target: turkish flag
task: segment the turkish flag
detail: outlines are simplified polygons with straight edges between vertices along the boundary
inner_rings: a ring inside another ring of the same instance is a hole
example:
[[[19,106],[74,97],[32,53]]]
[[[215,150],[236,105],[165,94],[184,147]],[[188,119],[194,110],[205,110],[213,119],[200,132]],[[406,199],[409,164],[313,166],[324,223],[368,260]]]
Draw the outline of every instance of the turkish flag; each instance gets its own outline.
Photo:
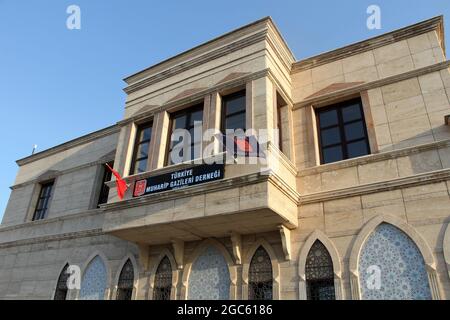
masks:
[[[255,151],[249,142],[248,137],[235,137],[235,143],[238,149],[243,152],[248,153],[252,153]]]
[[[117,193],[120,200],[123,200],[125,193],[128,188],[128,186],[124,180],[122,178],[118,172],[113,169],[107,164],[106,165],[112,173],[115,176],[116,180]]]

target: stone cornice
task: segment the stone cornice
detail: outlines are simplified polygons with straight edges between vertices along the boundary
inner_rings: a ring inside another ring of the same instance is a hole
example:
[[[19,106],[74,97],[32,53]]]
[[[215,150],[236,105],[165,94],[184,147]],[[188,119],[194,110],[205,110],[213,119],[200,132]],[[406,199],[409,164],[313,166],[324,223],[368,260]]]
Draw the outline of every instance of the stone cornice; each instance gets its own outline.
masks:
[[[80,145],[85,144],[90,142],[119,132],[120,128],[116,125],[112,125],[112,126],[96,131],[64,143],[48,149],[42,151],[33,155],[17,160],[16,163],[20,166],[22,166],[30,163],[50,156]]]
[[[443,17],[442,15],[396,30],[365,40],[343,47],[330,51],[296,62],[292,66],[291,72],[294,73],[309,69],[354,55],[381,47],[396,42],[432,31],[437,30],[440,38],[441,45],[445,53],[445,46],[443,30]]]
[[[0,249],[17,246],[30,245],[38,243],[42,243],[56,241],[68,240],[80,238],[98,236],[102,235],[106,235],[102,229],[93,229],[91,230],[79,231],[75,232],[60,234],[51,235],[26,239],[16,240],[8,242],[0,243]]]
[[[424,152],[430,150],[445,148],[450,146],[450,139],[409,147],[396,150],[373,154],[365,156],[322,165],[300,170],[297,175],[298,177],[302,177],[321,173],[326,172],[333,171],[365,164],[387,160],[407,156]]]
[[[444,169],[431,172],[405,177],[373,183],[366,184],[345,188],[318,192],[300,196],[300,205],[308,204],[339,199],[368,194],[394,190],[423,185],[436,183],[450,180],[450,169]]]
[[[218,37],[148,68],[124,79],[129,86],[123,90],[128,94],[157,82],[213,60],[251,45],[268,39],[270,34],[272,41],[277,49],[277,53],[289,70],[295,59],[286,42],[270,17],[266,17]],[[233,37],[240,39],[234,41]]]
[[[248,46],[264,41],[266,34],[264,33],[255,34],[249,37],[234,43],[226,47],[220,48],[216,50],[173,67],[162,72],[139,81],[123,89],[127,95],[128,94],[135,92],[141,89],[162,81],[193,68],[197,67],[235,51],[240,50]]]
[[[42,225],[47,225],[52,223],[63,222],[68,220],[81,218],[90,216],[95,215],[102,214],[102,210],[95,208],[97,209],[93,209],[85,211],[62,216],[55,217],[43,219],[42,220],[30,221],[24,223],[4,226],[0,225],[0,233],[15,230]]]
[[[312,105],[327,103],[328,102],[335,99],[344,98],[351,95],[360,93],[362,91],[368,90],[379,87],[387,85],[419,76],[444,69],[450,67],[450,60],[442,62],[396,75],[373,81],[364,83],[343,89],[320,95],[315,96],[301,101],[294,104],[294,110]]]

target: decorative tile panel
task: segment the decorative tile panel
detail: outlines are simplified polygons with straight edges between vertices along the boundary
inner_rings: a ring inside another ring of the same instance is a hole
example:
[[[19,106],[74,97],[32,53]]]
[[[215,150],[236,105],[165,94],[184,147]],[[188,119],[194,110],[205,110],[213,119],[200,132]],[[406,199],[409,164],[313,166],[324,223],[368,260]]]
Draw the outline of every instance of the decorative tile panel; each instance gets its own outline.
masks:
[[[230,283],[230,276],[228,266],[224,257],[216,248],[210,246],[205,249],[202,255],[197,258],[192,267],[190,274],[188,285],[188,299],[193,300],[225,300],[229,299]]]
[[[386,223],[383,223],[378,226],[368,238],[363,246],[359,259],[359,272],[360,280],[361,298],[367,300],[418,300],[431,299],[431,294],[425,264],[422,256],[419,250],[413,241],[403,232],[394,226]],[[378,272],[379,276],[380,282],[376,282]]]
[[[82,300],[103,300],[105,294],[107,281],[106,268],[102,260],[99,256],[96,256],[90,263],[86,269],[82,281],[81,285],[81,289],[79,299]]]

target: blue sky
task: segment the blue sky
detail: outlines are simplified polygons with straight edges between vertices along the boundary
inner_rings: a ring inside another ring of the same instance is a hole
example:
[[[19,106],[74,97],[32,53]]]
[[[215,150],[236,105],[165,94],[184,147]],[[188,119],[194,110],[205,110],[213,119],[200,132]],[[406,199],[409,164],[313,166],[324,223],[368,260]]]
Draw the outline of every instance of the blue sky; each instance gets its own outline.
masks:
[[[2,141],[0,161],[0,220],[3,214],[17,170],[16,160],[30,154],[35,143],[39,151],[115,123],[122,118],[125,95],[122,90],[125,85],[122,79],[126,76],[240,26],[268,15],[272,17],[298,59],[310,56],[402,27],[444,13],[448,47],[450,30],[450,1],[377,0],[331,1],[268,1],[264,0],[252,1],[202,1],[198,0],[178,1],[57,0],[26,1],[12,0],[0,0],[0,106],[3,121],[0,130]],[[366,26],[366,8],[372,4],[380,5],[382,30],[369,30]],[[73,3],[81,8],[81,30],[70,30],[66,29],[67,7]]]

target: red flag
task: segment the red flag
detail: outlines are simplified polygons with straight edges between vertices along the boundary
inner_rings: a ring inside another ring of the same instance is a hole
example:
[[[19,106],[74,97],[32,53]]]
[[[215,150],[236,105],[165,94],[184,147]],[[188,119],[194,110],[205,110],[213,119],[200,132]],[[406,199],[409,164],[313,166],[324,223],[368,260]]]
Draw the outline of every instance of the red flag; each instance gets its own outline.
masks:
[[[235,137],[235,142],[240,151],[253,153],[254,152],[253,148],[249,142],[247,137],[242,137],[244,138],[239,137]]]
[[[120,200],[122,200],[124,197],[125,193],[128,188],[128,186],[124,180],[122,178],[118,172],[113,169],[107,164],[106,165],[112,173],[115,176],[116,180],[117,193]]]

